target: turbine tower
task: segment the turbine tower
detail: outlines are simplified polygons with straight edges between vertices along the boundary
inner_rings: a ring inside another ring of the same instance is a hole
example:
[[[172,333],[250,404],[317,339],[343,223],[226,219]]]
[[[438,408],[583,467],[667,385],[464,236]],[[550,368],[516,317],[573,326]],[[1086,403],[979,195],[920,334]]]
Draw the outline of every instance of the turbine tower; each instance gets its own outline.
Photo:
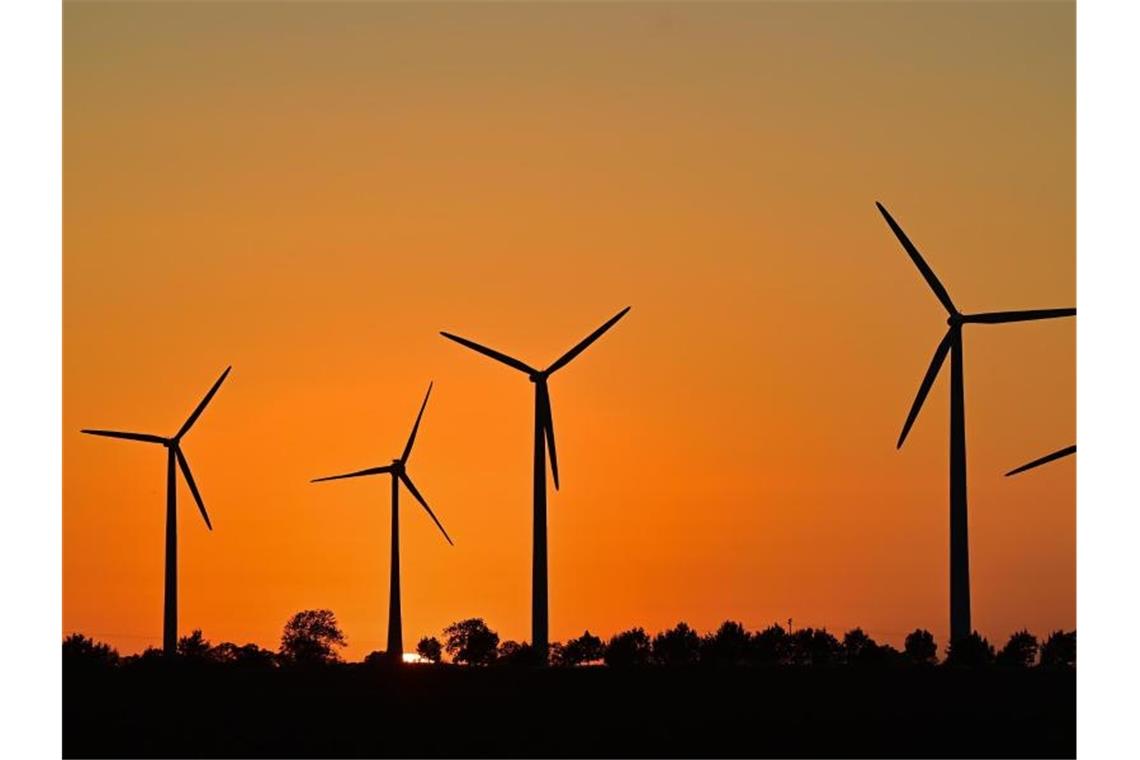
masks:
[[[1075,454],[1078,447],[1074,444],[1041,457],[1005,473],[1006,477],[1011,476],[1056,460],[1062,458]]]
[[[228,366],[174,436],[166,437],[151,434],[95,429],[84,429],[80,431],[85,434],[160,444],[167,448],[167,485],[166,506],[163,647],[164,656],[174,656],[177,651],[177,533],[176,496],[177,488],[175,465],[179,467],[208,529],[212,530],[211,522],[185,456],[181,448],[181,440],[189,431],[228,375],[232,367]]]
[[[389,614],[388,619],[387,655],[394,662],[402,661],[403,647],[400,584],[399,537],[399,511],[398,507],[399,483],[402,482],[412,495],[422,506],[435,523],[449,544],[453,543],[443,526],[407,474],[406,467],[432,387],[430,384],[402,454],[389,465],[370,468],[345,474],[317,478],[310,482],[316,482],[384,474],[391,475],[391,536]]]
[[[552,475],[555,489],[559,489],[559,480],[548,378],[555,372],[565,366],[608,330],[630,310],[627,306],[551,364],[546,369],[540,370],[510,356],[447,332],[440,333],[447,338],[526,374],[535,387],[534,424],[533,487],[532,616],[532,633],[531,642],[540,662],[546,663],[549,644],[548,625],[548,588],[546,482],[545,452],[549,449]]]
[[[972,630],[970,607],[965,418],[963,368],[963,327],[967,324],[997,324],[1057,318],[1076,315],[1076,308],[1061,308],[964,314],[957,309],[946,290],[909,239],[881,203],[875,204],[947,313],[948,329],[938,345],[909,412],[897,443],[900,449],[949,353],[950,359],[950,450],[949,458],[950,498],[950,640],[954,641],[970,634]]]

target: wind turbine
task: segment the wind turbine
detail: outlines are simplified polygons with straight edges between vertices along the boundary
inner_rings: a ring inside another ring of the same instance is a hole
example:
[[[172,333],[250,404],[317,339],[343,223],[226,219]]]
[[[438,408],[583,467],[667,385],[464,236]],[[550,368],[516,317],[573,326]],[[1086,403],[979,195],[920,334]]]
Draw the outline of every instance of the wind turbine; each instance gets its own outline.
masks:
[[[1005,473],[1005,476],[1011,476],[1067,456],[1075,454],[1077,449],[1076,445],[1074,444],[1041,457]]]
[[[189,431],[228,375],[232,367],[227,367],[199,404],[176,433],[171,438],[151,434],[95,429],[84,429],[79,431],[86,434],[138,441],[164,445],[167,450],[167,495],[166,502],[164,600],[163,641],[164,656],[174,656],[177,650],[177,575],[176,462],[208,528],[212,531],[212,525],[201,496],[181,448],[181,440]]]
[[[548,378],[555,372],[565,366],[608,330],[628,312],[627,306],[542,371],[517,359],[469,340],[447,332],[440,332],[443,336],[526,374],[535,387],[535,405],[533,476],[532,625],[531,643],[540,661],[545,663],[549,645],[548,630],[548,591],[545,450],[549,449],[552,475],[555,489],[559,489],[559,480]]]
[[[969,635],[972,631],[970,612],[966,450],[963,363],[963,325],[968,324],[997,324],[1075,316],[1076,308],[1061,308],[964,314],[957,309],[946,290],[909,239],[881,203],[875,204],[947,313],[948,329],[938,345],[909,412],[896,446],[900,449],[949,353],[951,359],[950,374],[950,454],[949,458],[950,498],[950,637],[952,641]]]
[[[317,478],[310,482],[316,482],[384,474],[391,475],[391,523],[390,586],[387,650],[388,657],[397,662],[402,660],[403,649],[400,586],[399,538],[399,511],[398,507],[399,485],[401,481],[413,496],[422,506],[438,527],[449,544],[453,543],[443,526],[407,474],[406,467],[432,387],[430,384],[402,454],[389,465],[370,468],[345,474]]]

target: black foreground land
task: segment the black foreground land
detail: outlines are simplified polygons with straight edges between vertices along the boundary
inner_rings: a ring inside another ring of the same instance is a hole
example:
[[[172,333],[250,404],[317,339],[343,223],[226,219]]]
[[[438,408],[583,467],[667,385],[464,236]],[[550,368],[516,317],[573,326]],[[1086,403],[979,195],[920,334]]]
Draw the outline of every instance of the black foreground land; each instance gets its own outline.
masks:
[[[395,669],[343,664],[332,668],[249,670],[168,667],[64,672],[63,700],[64,756],[69,757],[297,757],[432,756],[838,757],[1074,757],[1076,752],[1076,678],[1074,670],[913,668],[893,669],[829,668],[559,668],[551,669],[412,666]]]

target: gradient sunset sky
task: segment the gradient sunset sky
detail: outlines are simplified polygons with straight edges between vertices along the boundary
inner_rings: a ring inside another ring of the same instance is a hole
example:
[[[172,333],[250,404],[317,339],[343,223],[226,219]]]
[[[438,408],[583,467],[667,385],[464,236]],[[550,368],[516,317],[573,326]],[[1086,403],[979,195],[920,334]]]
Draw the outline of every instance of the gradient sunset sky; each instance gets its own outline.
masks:
[[[209,533],[180,485],[180,632],[276,648],[285,619],[302,608],[333,608],[349,639],[349,659],[383,647],[387,612],[388,480],[308,484],[313,477],[386,463],[400,452],[429,379],[436,381],[409,470],[457,544],[451,548],[409,497],[401,513],[404,636],[407,646],[463,617],[481,616],[506,639],[530,636],[532,387],[524,377],[439,337],[446,329],[544,366],[625,305],[634,307],[615,328],[551,381],[562,488],[549,505],[551,639],[686,622],[704,632],[731,617],[754,629],[785,620],[841,632],[857,625],[895,646],[916,626],[944,641],[948,625],[948,390],[945,370],[902,451],[894,445],[946,316],[873,205],[883,201],[965,311],[1075,305],[1075,55],[1073,3],[680,3],[674,4],[66,3],[64,26],[64,625],[133,652],[161,641],[165,461],[159,447],[80,436],[82,426],[173,433],[226,365],[235,369],[183,445],[216,528]],[[1075,459],[1006,479],[1003,471],[1075,440],[1075,319],[965,329],[973,625],[993,641],[1025,626],[1039,635],[1075,625]]]

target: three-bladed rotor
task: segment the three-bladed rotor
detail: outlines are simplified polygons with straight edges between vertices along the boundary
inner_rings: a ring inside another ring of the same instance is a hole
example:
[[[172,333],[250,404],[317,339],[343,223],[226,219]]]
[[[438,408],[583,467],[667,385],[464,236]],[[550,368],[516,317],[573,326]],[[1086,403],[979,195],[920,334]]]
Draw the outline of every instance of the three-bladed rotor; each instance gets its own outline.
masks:
[[[947,291],[906,234],[880,202],[876,206],[947,313],[948,330],[939,343],[909,411],[896,446],[901,448],[922,407],[925,400],[947,357],[956,336],[965,324],[995,324],[1030,321],[1071,316],[1076,314],[1076,308],[1062,308],[989,312],[965,314],[957,309]]]
[[[374,467],[343,474],[317,478],[310,481],[315,483],[333,480],[388,474],[400,481],[421,505],[437,526],[449,544],[454,545],[448,534],[435,514],[415,485],[406,471],[406,464],[411,454],[419,427],[434,383],[429,383],[429,387],[417,415],[416,419],[401,456],[392,460],[391,464],[382,466]]]
[[[555,488],[559,489],[559,479],[551,402],[548,384],[548,379],[552,374],[568,364],[614,325],[631,309],[627,306],[587,336],[543,370],[539,370],[513,357],[470,340],[442,330],[440,335],[526,374],[531,382],[536,385],[536,412],[547,450],[550,456],[551,471]]]
[[[97,429],[84,429],[79,431],[86,434],[160,444],[172,451],[189,489],[208,528],[212,531],[212,525],[201,495],[192,474],[187,460],[181,449],[181,440],[188,433],[218,390],[233,367],[227,367],[205,396],[174,435],[169,438],[151,434]]]

